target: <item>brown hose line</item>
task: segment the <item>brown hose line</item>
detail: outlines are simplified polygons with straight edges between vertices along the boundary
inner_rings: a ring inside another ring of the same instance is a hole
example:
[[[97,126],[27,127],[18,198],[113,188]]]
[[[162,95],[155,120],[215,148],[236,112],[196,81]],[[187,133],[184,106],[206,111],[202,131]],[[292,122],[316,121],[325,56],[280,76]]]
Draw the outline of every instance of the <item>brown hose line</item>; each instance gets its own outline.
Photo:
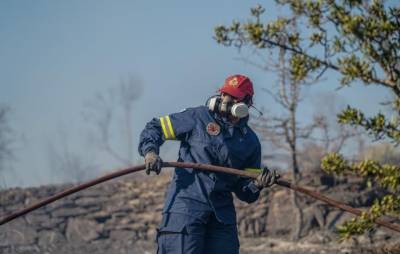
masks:
[[[82,190],[106,181],[131,173],[144,170],[145,166],[143,164],[138,166],[123,169],[113,173],[108,174],[71,188],[63,191],[14,213],[7,216],[0,220],[0,225],[5,224],[32,211],[44,206],[57,200]],[[343,210],[358,216],[362,214],[361,210],[348,206],[341,202],[334,200],[322,195],[319,193],[290,183],[284,180],[277,180],[276,184],[289,188],[295,191],[303,193],[316,199]],[[227,173],[250,178],[256,178],[258,174],[236,169],[197,163],[173,162],[164,162],[162,167],[171,167],[192,168],[210,171]],[[374,223],[393,230],[400,233],[400,225],[391,223],[382,219],[376,219]]]

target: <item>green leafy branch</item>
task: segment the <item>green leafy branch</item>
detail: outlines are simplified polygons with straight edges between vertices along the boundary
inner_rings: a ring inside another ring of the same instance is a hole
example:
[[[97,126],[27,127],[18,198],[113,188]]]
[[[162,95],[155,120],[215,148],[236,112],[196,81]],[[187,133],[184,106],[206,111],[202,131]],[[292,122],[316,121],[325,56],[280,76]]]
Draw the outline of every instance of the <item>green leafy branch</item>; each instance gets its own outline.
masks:
[[[347,172],[352,172],[367,179],[371,187],[371,180],[375,181],[382,187],[391,190],[392,193],[386,194],[381,200],[375,200],[374,204],[366,211],[362,213],[359,217],[351,219],[338,227],[338,231],[342,239],[346,239],[353,235],[359,235],[363,233],[367,230],[371,230],[374,226],[374,221],[384,215],[400,213],[400,195],[399,191],[400,177],[400,167],[392,165],[384,164],[383,165],[371,160],[366,160],[355,163],[350,163],[344,159],[342,155],[336,153],[332,153],[327,155],[322,159],[321,164],[322,169],[329,173],[343,174]]]
[[[400,135],[399,124],[395,118],[390,121],[384,115],[380,113],[375,116],[368,118],[359,110],[358,110],[349,106],[338,115],[338,119],[339,123],[344,124],[349,124],[353,126],[360,126],[364,128],[368,133],[374,135],[375,139],[381,139],[385,137],[390,138],[396,145],[400,143]]]
[[[267,23],[261,22],[261,17],[266,11],[260,4],[250,10],[252,19],[245,22],[234,21],[231,26],[215,26],[215,41],[228,47],[232,45],[239,47],[249,43],[259,49],[269,49],[282,48],[293,54],[295,58],[293,62],[300,64],[306,63],[307,68],[296,67],[292,71],[298,79],[306,77],[305,72],[312,73],[318,70],[324,72],[326,68],[340,72],[343,76],[341,80],[341,84],[348,84],[355,80],[362,80],[365,84],[373,83],[382,85],[391,88],[396,94],[400,95],[400,85],[398,81],[400,76],[400,57],[398,51],[400,47],[400,8],[396,7],[387,8],[380,0],[373,1],[369,6],[362,5],[362,1],[306,0],[277,0],[278,4],[289,6],[293,14]],[[306,31],[300,34],[290,28],[305,19],[307,26]],[[322,46],[322,51],[315,50],[317,46]],[[332,24],[337,30],[330,28]],[[315,52],[322,52],[322,54],[315,54]]]
[[[376,200],[369,210],[364,212],[358,217],[345,222],[344,224],[337,227],[338,232],[342,241],[349,238],[353,235],[359,235],[363,234],[366,230],[372,230],[374,226],[374,221],[383,215],[393,213],[399,214],[400,210],[400,197],[393,195],[386,195],[380,200]]]
[[[366,177],[370,179],[377,181],[382,187],[386,188],[390,188],[393,192],[397,191],[400,181],[400,167],[392,165],[386,164],[381,164],[375,161],[371,160],[366,160],[359,162],[350,164],[348,161],[346,161],[342,155],[335,153],[330,153],[324,157],[321,161],[321,165],[322,169],[329,173],[335,173],[341,175],[347,172],[352,172],[362,177]]]

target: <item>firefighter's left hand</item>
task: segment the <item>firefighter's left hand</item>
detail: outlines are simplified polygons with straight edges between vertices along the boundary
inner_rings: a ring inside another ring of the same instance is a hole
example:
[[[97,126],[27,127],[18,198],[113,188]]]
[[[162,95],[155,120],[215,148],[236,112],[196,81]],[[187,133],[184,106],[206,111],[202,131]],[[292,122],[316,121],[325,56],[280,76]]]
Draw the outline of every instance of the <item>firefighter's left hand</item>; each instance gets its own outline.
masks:
[[[262,173],[256,178],[255,182],[256,186],[260,189],[267,187],[271,187],[276,181],[276,180],[280,178],[280,176],[277,172],[276,170],[270,170],[266,167],[264,167]]]
[[[153,151],[150,151],[146,153],[145,158],[145,166],[146,174],[149,175],[151,171],[157,172],[156,173],[157,175],[160,174],[163,162],[161,158],[157,153]]]

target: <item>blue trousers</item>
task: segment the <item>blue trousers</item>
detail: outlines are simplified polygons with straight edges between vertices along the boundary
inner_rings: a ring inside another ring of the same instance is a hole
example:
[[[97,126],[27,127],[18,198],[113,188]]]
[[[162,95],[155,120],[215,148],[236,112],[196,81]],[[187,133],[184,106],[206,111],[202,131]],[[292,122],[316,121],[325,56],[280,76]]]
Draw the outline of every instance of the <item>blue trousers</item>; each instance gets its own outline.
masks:
[[[175,213],[165,213],[157,234],[157,246],[158,244],[157,254],[215,254],[219,253],[230,254],[239,254],[239,242],[236,224],[223,224],[216,219],[216,218],[213,212],[202,218],[193,217],[185,214]]]

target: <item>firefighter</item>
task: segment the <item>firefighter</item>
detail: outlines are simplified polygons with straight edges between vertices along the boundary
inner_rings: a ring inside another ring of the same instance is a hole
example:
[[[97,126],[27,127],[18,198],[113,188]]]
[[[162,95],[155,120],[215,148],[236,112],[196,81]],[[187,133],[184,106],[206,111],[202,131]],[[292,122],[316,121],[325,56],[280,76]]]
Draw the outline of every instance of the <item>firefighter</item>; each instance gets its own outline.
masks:
[[[162,160],[159,155],[160,146],[167,140],[180,140],[179,162],[203,163],[240,169],[253,168],[261,168],[261,145],[256,135],[247,124],[249,118],[248,111],[253,102],[253,85],[248,77],[241,75],[228,76],[217,95],[209,98],[205,106],[189,108],[183,111],[152,119],[145,127],[140,136],[139,153],[144,156],[147,174],[153,171],[157,174],[161,172]],[[271,186],[279,176],[274,171],[270,171],[265,167],[262,172],[256,180],[247,179],[224,173],[203,171],[189,168],[175,168],[174,174],[166,195],[162,220],[157,233],[158,254],[172,253],[176,254],[183,253],[187,254],[220,253],[234,254],[239,252],[239,244],[236,221],[236,214],[233,202],[232,191],[240,200],[251,203],[257,200],[262,188]]]

